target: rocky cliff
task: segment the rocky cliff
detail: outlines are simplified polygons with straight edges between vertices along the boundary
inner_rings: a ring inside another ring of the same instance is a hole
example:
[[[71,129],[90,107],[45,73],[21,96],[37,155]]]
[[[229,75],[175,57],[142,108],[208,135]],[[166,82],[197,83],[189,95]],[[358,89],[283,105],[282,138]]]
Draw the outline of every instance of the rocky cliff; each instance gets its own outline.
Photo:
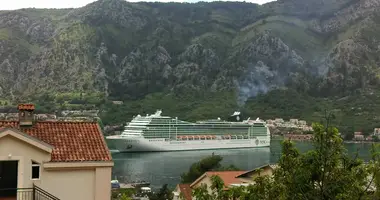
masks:
[[[188,4],[172,3],[131,3],[121,0],[100,0],[81,8],[75,9],[24,9],[12,11],[0,11],[0,98],[13,100],[20,97],[24,98],[44,93],[80,92],[96,92],[111,98],[122,99],[140,99],[152,93],[180,94],[187,91],[217,92],[234,91],[237,95],[237,103],[242,104],[250,97],[278,88],[293,88],[298,91],[319,96],[346,95],[358,89],[377,87],[379,83],[380,19],[380,0],[282,0],[262,5],[233,2],[221,2]]]

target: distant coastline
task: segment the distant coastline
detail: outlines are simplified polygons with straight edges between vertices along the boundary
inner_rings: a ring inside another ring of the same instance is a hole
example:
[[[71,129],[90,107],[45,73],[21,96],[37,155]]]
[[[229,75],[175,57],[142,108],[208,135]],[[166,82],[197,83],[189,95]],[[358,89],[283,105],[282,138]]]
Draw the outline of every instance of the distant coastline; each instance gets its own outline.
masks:
[[[356,143],[354,144],[359,143],[378,143],[380,142],[370,141],[356,141],[350,140],[346,140],[342,142],[347,143]]]
[[[295,137],[301,135],[302,134],[296,135],[298,134],[295,134],[290,137],[288,137],[281,135],[272,135],[271,140],[281,140],[290,139],[294,141],[298,141],[307,142],[312,140],[311,137]],[[362,143],[378,143],[380,142],[372,141],[367,141],[365,140],[361,141],[349,140],[345,140],[342,142],[347,143],[359,144]]]

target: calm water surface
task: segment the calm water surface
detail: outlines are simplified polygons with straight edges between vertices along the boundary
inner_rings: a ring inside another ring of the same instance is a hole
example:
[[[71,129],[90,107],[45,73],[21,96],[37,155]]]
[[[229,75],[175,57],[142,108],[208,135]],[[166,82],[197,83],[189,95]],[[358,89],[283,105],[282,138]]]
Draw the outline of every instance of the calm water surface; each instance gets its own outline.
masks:
[[[116,153],[112,155],[115,163],[113,170],[113,178],[117,178],[120,182],[129,182],[139,180],[150,181],[152,189],[157,189],[166,183],[173,188],[176,184],[180,182],[180,175],[188,170],[191,165],[196,162],[207,156],[212,155],[213,151],[217,155],[223,156],[222,165],[228,165],[232,164],[243,170],[250,170],[265,164],[278,162],[281,151],[281,145],[279,140],[272,140],[271,147],[265,148],[240,149],[226,150],[214,150],[194,151],[172,152],[144,153]],[[360,157],[365,160],[369,160],[371,144],[361,144],[347,143],[345,145],[349,153],[353,155],[358,152]],[[307,142],[297,142],[296,145],[300,151],[306,151],[312,148],[311,143]]]

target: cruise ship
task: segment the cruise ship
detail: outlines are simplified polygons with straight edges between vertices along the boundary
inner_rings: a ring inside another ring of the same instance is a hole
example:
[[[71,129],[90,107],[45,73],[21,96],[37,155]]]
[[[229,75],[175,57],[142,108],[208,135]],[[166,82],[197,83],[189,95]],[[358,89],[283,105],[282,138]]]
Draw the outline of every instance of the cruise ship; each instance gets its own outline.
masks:
[[[240,117],[240,112],[236,112],[230,116],[228,121],[224,121],[219,118],[214,120],[201,121],[193,123],[166,116],[162,116],[162,110],[157,110],[154,114],[143,116],[138,115],[131,120],[125,127],[123,132],[119,135],[114,135],[106,137],[109,148],[118,152],[153,152],[176,151],[197,150],[220,149],[246,148],[265,147],[270,146],[270,132],[264,121],[259,119],[253,120],[249,119],[242,121]],[[233,122],[230,119],[235,119]]]

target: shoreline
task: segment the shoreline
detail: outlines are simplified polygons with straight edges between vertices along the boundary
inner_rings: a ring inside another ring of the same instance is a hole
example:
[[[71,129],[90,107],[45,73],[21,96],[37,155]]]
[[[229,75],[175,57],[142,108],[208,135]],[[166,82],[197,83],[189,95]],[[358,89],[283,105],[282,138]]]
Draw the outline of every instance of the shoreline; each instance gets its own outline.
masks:
[[[380,142],[370,141],[343,141],[343,143],[378,143]]]
[[[311,140],[312,139],[307,140],[309,139],[292,138],[287,138],[283,136],[277,135],[273,135],[271,138],[271,140],[280,140],[291,139],[293,141],[310,142]],[[357,144],[364,143],[380,143],[380,140],[379,142],[371,141],[359,141],[347,140],[343,140],[343,143],[353,143]]]

